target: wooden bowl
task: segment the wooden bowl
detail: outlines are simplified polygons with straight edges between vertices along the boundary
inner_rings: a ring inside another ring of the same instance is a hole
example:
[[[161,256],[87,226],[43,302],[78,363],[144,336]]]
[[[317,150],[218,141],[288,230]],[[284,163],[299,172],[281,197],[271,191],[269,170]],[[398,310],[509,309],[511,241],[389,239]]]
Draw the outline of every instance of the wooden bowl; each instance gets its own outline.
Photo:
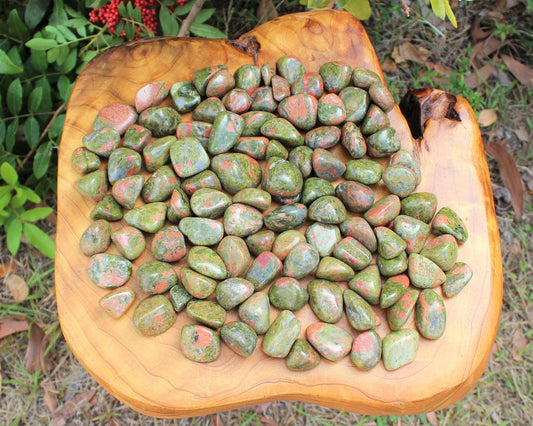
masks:
[[[160,78],[168,83],[191,79],[194,71],[208,65],[226,64],[232,72],[242,64],[275,62],[282,55],[293,55],[300,58],[308,71],[317,71],[322,63],[336,60],[371,69],[382,75],[377,58],[361,23],[345,12],[331,10],[288,15],[262,25],[235,42],[199,39],[159,38],[128,43],[102,53],[87,66],[78,79],[69,102],[59,156],[56,270],[56,294],[59,318],[64,335],[75,356],[97,381],[114,396],[136,410],[156,417],[188,417],[283,399],[299,400],[365,414],[401,414],[427,412],[445,407],[461,399],[473,386],[483,372],[489,357],[497,328],[502,298],[502,273],[499,238],[487,165],[476,119],[466,99],[431,90],[412,93],[410,118],[424,131],[421,139],[414,141],[406,121],[397,106],[388,114],[400,137],[403,148],[411,150],[419,159],[424,177],[417,191],[428,191],[437,194],[440,207],[449,206],[463,218],[471,236],[459,250],[459,260],[468,263],[474,271],[474,278],[458,296],[445,300],[448,319],[445,335],[437,341],[422,340],[415,362],[394,371],[386,371],[381,363],[369,372],[359,371],[347,357],[336,363],[323,360],[317,368],[306,373],[287,370],[284,361],[266,357],[259,346],[250,358],[241,358],[224,345],[219,359],[209,364],[194,363],[184,357],[178,347],[181,326],[190,321],[183,312],[172,328],[159,336],[145,337],[133,327],[131,309],[117,321],[103,312],[97,301],[108,292],[91,283],[86,269],[89,260],[78,248],[80,237],[90,222],[89,213],[94,206],[76,190],[74,183],[80,176],[71,167],[71,153],[91,130],[94,117],[101,108],[114,102],[133,103],[135,92],[149,82]],[[318,321],[307,307],[298,312],[304,331],[307,324]],[[134,268],[151,258],[149,253],[134,261]],[[388,331],[385,320],[377,332],[383,337]],[[340,324],[352,332],[344,319]],[[111,224],[115,230],[124,223]]]

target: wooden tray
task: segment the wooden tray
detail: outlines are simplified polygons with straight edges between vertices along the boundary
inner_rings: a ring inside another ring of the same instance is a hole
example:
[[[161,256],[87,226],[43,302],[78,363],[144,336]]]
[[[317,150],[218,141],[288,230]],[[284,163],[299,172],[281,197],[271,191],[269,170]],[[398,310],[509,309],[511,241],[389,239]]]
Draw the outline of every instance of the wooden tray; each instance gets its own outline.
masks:
[[[132,326],[132,309],[121,319],[113,320],[101,310],[97,301],[107,292],[92,284],[86,271],[88,259],[78,248],[79,238],[90,222],[89,216],[93,203],[82,197],[73,184],[79,178],[70,165],[71,154],[91,128],[94,117],[103,106],[119,101],[132,104],[137,90],[150,81],[161,79],[169,83],[191,79],[194,71],[207,65],[226,64],[232,72],[242,64],[274,62],[284,54],[299,56],[309,71],[316,71],[325,61],[338,60],[381,72],[377,59],[361,23],[345,12],[320,11],[285,16],[262,25],[247,35],[257,38],[242,37],[237,43],[215,40],[163,38],[133,42],[109,50],[95,58],[80,75],[69,102],[59,158],[56,269],[56,293],[59,318],[64,335],[74,354],[95,379],[114,396],[136,410],[156,417],[188,417],[282,399],[300,400],[365,414],[397,414],[425,412],[445,407],[461,399],[474,385],[486,366],[497,329],[502,297],[502,276],[499,238],[487,165],[476,119],[467,101],[441,93],[431,90],[414,93],[411,100],[420,108],[413,110],[414,121],[423,126],[423,138],[414,143],[406,121],[397,106],[389,115],[400,136],[403,146],[419,156],[424,178],[417,190],[435,192],[440,206],[449,205],[464,219],[470,232],[470,239],[459,250],[459,259],[473,267],[474,278],[459,295],[446,301],[448,324],[444,336],[435,342],[422,339],[418,355],[413,363],[393,372],[386,371],[381,364],[369,372],[362,372],[354,367],[348,357],[336,363],[323,360],[317,368],[308,372],[291,372],[283,361],[266,357],[258,347],[251,357],[243,359],[224,346],[219,360],[209,364],[197,364],[186,359],[177,347],[181,325],[189,321],[183,313],[170,330],[156,337],[144,337]],[[310,310],[298,311],[303,327],[316,320]],[[151,256],[146,254],[135,261],[134,269]],[[383,337],[388,331],[383,324],[377,331]],[[113,224],[114,230],[123,224]]]

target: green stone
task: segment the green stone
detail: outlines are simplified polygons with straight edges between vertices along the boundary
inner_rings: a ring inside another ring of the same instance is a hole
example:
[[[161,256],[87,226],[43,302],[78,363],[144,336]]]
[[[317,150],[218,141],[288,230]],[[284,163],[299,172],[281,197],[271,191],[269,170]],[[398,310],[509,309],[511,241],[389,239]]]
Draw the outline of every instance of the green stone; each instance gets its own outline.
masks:
[[[215,219],[221,217],[232,202],[231,198],[223,192],[212,188],[201,188],[194,192],[194,193],[190,199],[190,205],[192,210],[196,216],[201,217]]]
[[[299,169],[301,173],[304,178],[308,178],[312,171],[312,160],[313,150],[307,146],[300,146],[291,150],[288,156],[288,160],[294,164]]]
[[[278,107],[278,111],[281,117],[288,120],[290,122],[296,127],[303,130],[310,130],[316,125],[318,103],[316,98],[310,95],[304,94],[296,94],[298,95],[289,96],[281,101]]]
[[[210,296],[215,290],[217,283],[214,279],[207,277],[189,268],[181,268],[178,273],[179,279],[189,294],[196,298],[200,299],[204,299]]]
[[[242,89],[247,90],[251,88],[259,86],[261,83],[261,71],[259,67],[255,65],[250,64],[246,64],[241,66],[236,70],[234,74],[235,82],[235,86]]]
[[[219,113],[214,120],[211,133],[208,142],[208,146],[207,146],[209,154],[214,155],[220,154],[231,150],[241,135],[243,128],[243,119],[238,115],[229,111],[225,111]]]
[[[393,224],[393,230],[398,235],[406,242],[406,253],[419,253],[422,249],[428,237],[430,229],[429,225],[413,217],[401,214],[394,219]]]
[[[271,304],[275,307],[281,310],[286,310],[295,311],[304,307],[307,303],[309,299],[309,296],[305,287],[296,279],[289,277],[280,277],[270,286],[268,294]]]
[[[358,217],[350,217],[340,224],[340,231],[343,236],[348,236],[352,237],[356,239],[361,243],[371,252],[375,252],[377,249],[377,241],[374,233],[372,229],[368,223],[364,218]]]
[[[83,254],[89,256],[106,251],[111,243],[111,227],[108,221],[104,220],[98,220],[91,223],[84,231],[80,239],[79,247]]]
[[[120,205],[129,209],[133,209],[135,206],[137,200],[141,193],[145,180],[144,176],[140,175],[135,175],[120,179],[113,185],[112,190],[112,194],[115,199]]]
[[[272,77],[276,74],[276,70],[275,65],[274,65],[270,63],[266,63],[261,66],[261,74],[264,85],[269,86],[271,82]]]
[[[413,286],[423,289],[426,288],[432,288],[440,285],[445,282],[446,278],[445,274],[439,266],[429,259],[421,255],[414,253],[409,254],[408,269],[408,274]]]
[[[299,319],[289,310],[282,310],[274,321],[266,333],[263,340],[262,350],[266,355],[277,358],[285,358],[288,354],[293,344],[296,340],[301,330],[301,324]]]
[[[216,97],[211,97],[202,101],[193,111],[192,116],[195,121],[200,121],[209,123],[213,123],[217,115],[221,112],[226,111],[225,107],[220,99]]]
[[[123,286],[114,290],[110,292],[104,296],[99,300],[99,304],[104,310],[108,314],[113,318],[117,319],[121,317],[132,305],[135,298],[135,292],[131,288]]]
[[[212,124],[210,123],[198,121],[194,121],[190,122],[183,122],[179,124],[176,130],[176,137],[179,139],[187,137],[196,137],[200,142],[205,149],[207,148],[207,144],[212,128]]]
[[[166,217],[167,205],[162,202],[157,202],[155,203],[150,203],[133,209],[129,211],[124,215],[124,219],[127,224],[145,232],[151,233],[155,233],[161,229],[164,223]]]
[[[314,270],[318,265],[320,258],[316,249],[308,243],[300,243],[292,249],[284,260],[283,269],[283,275],[297,279],[303,278]]]
[[[316,175],[320,178],[322,178],[332,182],[340,178],[344,174],[346,167],[343,161],[333,153],[321,148],[316,148],[313,153],[312,160],[313,169]]]
[[[414,289],[407,289],[402,295],[387,311],[387,320],[391,330],[399,330],[406,324],[414,310],[419,294],[418,290]]]
[[[347,281],[351,280],[354,276],[354,271],[350,266],[343,262],[333,257],[327,256],[322,258],[318,266],[317,270],[315,274],[317,278],[327,279],[333,281]]]
[[[301,243],[306,242],[305,235],[301,231],[295,230],[287,230],[280,233],[276,238],[273,246],[272,251],[280,260],[284,260],[293,247]]]
[[[121,255],[129,260],[133,260],[139,257],[144,251],[146,244],[144,234],[139,230],[131,226],[125,226],[115,231],[111,234],[111,238],[115,246]]]
[[[419,163],[409,151],[401,149],[390,157],[389,166],[396,165],[400,165],[408,168],[408,169],[412,170],[415,175],[416,179],[416,185],[420,184],[421,180],[421,171]]]
[[[202,188],[209,188],[218,190],[222,190],[222,186],[220,181],[217,176],[213,171],[209,170],[205,170],[184,180],[181,185],[181,189],[184,191],[187,196],[191,196],[198,190]]]
[[[300,227],[304,222],[306,220],[308,211],[305,205],[298,203],[279,206],[263,217],[265,226],[269,229],[277,232],[281,232]]]
[[[92,256],[87,268],[88,274],[91,281],[99,287],[113,289],[124,285],[130,278],[132,270],[132,265],[130,261],[121,256],[105,253],[99,253]]]
[[[270,326],[270,303],[267,294],[262,292],[258,293],[254,293],[239,306],[238,313],[240,319],[251,327],[258,334],[262,334],[266,333]]]
[[[368,109],[364,118],[361,125],[361,130],[363,134],[368,135],[374,134],[379,131],[386,128],[390,128],[390,120],[384,111],[378,106],[374,104],[371,104]]]
[[[430,289],[426,289],[421,291],[415,306],[415,324],[420,334],[427,339],[438,339],[444,334],[446,327],[446,312],[444,302],[440,296],[434,291]]]
[[[177,317],[175,312],[169,299],[162,295],[154,295],[141,300],[133,312],[133,324],[140,332],[146,335],[157,335],[162,333],[169,329],[174,323]]]
[[[278,140],[288,147],[296,147],[304,144],[304,138],[298,131],[291,122],[284,118],[274,118],[264,123],[261,127],[260,131],[262,135],[270,139]]]
[[[319,69],[319,73],[323,80],[325,90],[329,92],[337,93],[350,84],[352,73],[352,67],[346,63],[335,61],[327,62],[321,65]]]
[[[317,351],[325,358],[331,361],[337,361],[348,355],[352,347],[353,342],[353,338],[347,331],[340,327],[332,324],[322,322],[310,324],[306,329],[306,338]]]
[[[329,93],[322,96],[318,101],[317,114],[319,122],[325,125],[340,125],[345,121],[346,117],[346,109],[342,101],[339,96],[333,93]]]
[[[158,139],[154,139],[145,146],[143,150],[143,157],[146,168],[148,172],[152,172],[169,162],[170,156],[170,148],[177,140],[175,136],[167,136]]]
[[[181,116],[178,111],[172,108],[162,106],[164,107],[152,107],[148,108],[138,115],[138,124],[150,130],[155,137],[160,137],[174,134],[178,125],[181,121]]]
[[[371,101],[380,107],[386,112],[388,112],[392,110],[395,104],[394,98],[388,88],[384,84],[380,82],[376,82],[370,86],[368,91]]]
[[[123,218],[122,207],[115,200],[113,196],[109,194],[99,201],[93,209],[90,214],[90,218],[94,220],[102,219],[110,221],[117,221]]]
[[[243,124],[243,130],[241,136],[257,136],[261,135],[261,128],[263,124],[272,119],[276,118],[276,115],[266,111],[250,111],[241,115],[244,121]]]
[[[246,243],[252,255],[256,256],[265,251],[271,251],[276,236],[274,232],[270,230],[264,230],[255,233],[251,235],[246,238]]]
[[[313,246],[319,253],[320,257],[329,256],[333,251],[334,245],[341,240],[341,235],[338,226],[330,224],[326,224],[318,222],[315,222],[306,228],[305,234],[307,242]]]
[[[391,165],[384,169],[382,174],[382,178],[385,185],[392,194],[395,194],[402,198],[407,196],[413,192],[416,187],[416,176],[412,170],[402,165]]]
[[[186,324],[182,327],[180,338],[180,349],[186,358],[196,362],[204,363],[213,362],[219,357],[221,350],[220,338],[216,331],[201,325]]]
[[[385,157],[398,151],[401,146],[401,142],[394,128],[390,127],[386,127],[383,129],[379,130],[367,137],[368,154],[373,157]]]
[[[291,86],[291,92],[293,95],[298,94],[308,94],[313,96],[318,99],[323,95],[324,89],[323,80],[319,73],[313,72],[306,73],[300,78],[294,82]]]
[[[307,371],[312,369],[320,363],[320,356],[307,340],[303,339],[296,339],[289,353],[286,358],[286,364],[288,369],[295,371]]]
[[[348,210],[355,213],[364,213],[372,206],[375,201],[375,194],[372,189],[364,184],[352,181],[346,181],[338,184],[335,190],[335,193],[342,202],[346,208]]]
[[[343,293],[343,297],[346,315],[349,323],[355,330],[362,331],[371,329],[379,325],[380,323],[379,317],[377,317],[369,304],[360,296],[354,291],[350,289],[346,289]]]
[[[254,288],[252,284],[244,278],[232,277],[220,282],[217,286],[215,292],[217,301],[225,310],[230,310],[239,305],[251,296],[254,292]]]
[[[251,257],[247,246],[245,242],[242,238],[235,236],[226,236],[219,243],[216,251],[223,261],[226,267],[229,277],[235,277],[243,275],[246,271],[251,262]]]
[[[193,137],[188,137],[177,140],[170,148],[170,157],[174,170],[179,177],[186,178],[197,174],[207,169],[211,163],[208,155],[198,139]]]
[[[280,159],[276,159],[276,160],[266,164],[263,183],[263,189],[270,193],[272,195],[282,197],[291,197],[300,193],[303,185],[303,178],[301,173],[297,167],[292,163],[286,160]]]
[[[171,196],[174,190],[180,188],[180,181],[170,166],[165,165],[157,169],[148,179],[142,188],[141,194],[142,198],[145,203],[164,201],[168,200]]]
[[[207,82],[205,94],[208,97],[216,97],[221,98],[229,91],[235,87],[235,80],[232,74],[226,69],[221,69],[211,76]]]
[[[377,82],[381,82],[379,75],[375,73],[375,72],[365,68],[355,67],[352,73],[352,78],[353,84],[357,87],[365,89],[369,89],[371,85]]]
[[[381,281],[380,272],[376,264],[372,264],[355,274],[355,276],[348,283],[349,287],[360,295],[370,304],[375,305],[379,303],[381,290]]]
[[[395,279],[395,277],[389,277],[385,282],[382,289],[379,303],[381,308],[386,309],[390,307],[396,303],[405,292],[406,288],[400,280]],[[406,283],[409,284],[409,282]]]
[[[178,223],[182,218],[188,217],[192,215],[189,199],[185,193],[181,188],[178,188],[173,190],[167,212],[167,216],[169,221],[174,223]]]
[[[76,186],[79,191],[86,197],[94,201],[98,201],[102,200],[105,196],[107,192],[108,188],[106,173],[104,170],[97,170],[79,178],[76,182]]]
[[[341,143],[346,149],[353,159],[359,159],[365,155],[367,150],[367,146],[364,138],[359,128],[355,123],[351,122],[347,122],[342,126],[341,139]]]
[[[414,329],[404,329],[402,330],[394,331],[385,336],[383,340],[383,360],[385,369],[392,371],[410,363],[416,358],[419,346],[419,334]]]
[[[249,136],[247,137],[239,137],[239,138],[233,148],[234,152],[242,153],[248,155],[253,158],[259,160],[266,158],[267,149],[270,141],[266,138],[261,136]]]
[[[150,130],[140,125],[134,124],[127,129],[124,135],[123,140],[123,146],[134,150],[140,153],[146,145],[150,142],[152,135]]]
[[[222,259],[214,250],[208,247],[200,246],[194,246],[189,249],[187,261],[190,268],[203,275],[214,279],[221,280],[225,279],[227,276],[227,270]]]
[[[214,245],[218,243],[222,240],[224,233],[224,229],[223,224],[215,220],[207,218],[185,217],[179,223],[179,228],[184,235],[188,238],[191,243],[195,245],[208,246]]]
[[[257,291],[265,287],[273,281],[281,272],[283,265],[281,261],[271,252],[263,252],[254,259],[245,277],[249,281],[254,285],[254,289]]]
[[[178,278],[176,273],[170,264],[156,260],[148,261],[140,265],[137,269],[135,275],[142,291],[151,294],[162,294],[178,283]]]
[[[346,171],[344,175],[345,179],[358,182],[367,185],[372,185],[378,183],[381,179],[383,168],[379,162],[368,159],[358,159],[354,160],[351,160],[346,163]]]
[[[206,96],[206,88],[208,81],[212,78],[214,74],[221,70],[226,70],[229,68],[225,65],[216,65],[212,66],[206,67],[196,71],[193,76],[192,82],[198,92],[202,96]]]
[[[365,371],[370,370],[378,364],[381,358],[382,352],[382,342],[377,332],[373,330],[369,330],[357,335],[354,339],[351,352],[350,353],[350,358],[356,367]]]
[[[468,232],[463,221],[455,211],[448,207],[442,207],[437,213],[433,219],[431,230],[434,234],[438,235],[449,234],[455,237],[458,243],[464,243],[468,238]]]
[[[192,83],[188,81],[181,81],[173,84],[170,89],[170,92],[174,106],[179,113],[184,113],[192,111],[201,101],[201,97],[200,95]]]
[[[346,87],[340,91],[339,96],[343,102],[346,108],[346,121],[349,122],[360,123],[365,117],[370,101],[368,92],[359,88],[353,87]]]
[[[244,204],[236,203],[227,208],[224,214],[224,230],[227,235],[235,235],[241,237],[245,237],[254,234],[263,228],[263,219],[262,214],[258,209]]]
[[[154,234],[150,247],[151,254],[157,259],[166,262],[176,262],[182,259],[187,253],[187,249],[184,236],[177,225],[173,225],[164,227]]]
[[[305,75],[305,68],[301,61],[295,57],[287,56],[282,56],[277,60],[276,65],[277,73],[286,79],[290,85],[301,78]]]
[[[232,199],[232,203],[240,203],[252,206],[264,212],[270,208],[271,204],[271,196],[269,193],[258,188],[244,188],[234,195]]]
[[[435,263],[445,272],[453,268],[456,263],[458,249],[456,241],[452,235],[446,234],[437,237],[428,242],[420,252],[421,255],[429,259]]]
[[[71,159],[71,163],[74,169],[77,173],[84,174],[92,172],[99,169],[101,163],[99,157],[94,153],[90,151],[84,147],[78,147],[72,152]]]
[[[157,80],[147,84],[139,89],[135,95],[135,105],[137,112],[141,112],[147,108],[159,105],[167,96],[169,91],[169,87],[167,83],[161,80]]]
[[[221,339],[227,344],[229,348],[239,355],[245,357],[251,356],[257,346],[257,335],[253,328],[243,322],[232,321],[225,324],[221,327],[220,334]]]
[[[187,304],[193,297],[185,288],[182,284],[178,284],[170,288],[169,294],[171,302],[176,312],[180,312],[185,309]]]
[[[399,236],[395,232],[388,228],[383,226],[379,226],[374,228],[374,232],[378,243],[378,251],[379,255],[385,259],[391,259],[401,254],[407,247],[407,243]]]
[[[335,188],[332,183],[324,179],[316,177],[311,177],[305,180],[302,191],[302,201],[306,206],[322,196],[331,195],[335,195]]]
[[[289,154],[288,150],[285,147],[282,143],[276,140],[273,139],[269,141],[265,155],[265,158],[269,159],[270,158],[274,157],[279,158],[284,160],[288,158]]]
[[[352,237],[346,237],[335,245],[333,253],[334,257],[346,263],[354,269],[359,270],[366,268],[372,259],[372,254],[358,241]]]
[[[341,224],[347,217],[347,211],[343,203],[337,197],[331,196],[322,196],[311,203],[308,210],[309,219],[326,224]]]
[[[386,259],[378,255],[377,260],[377,264],[380,272],[383,276],[388,277],[396,275],[401,274],[408,269],[408,264],[407,255],[404,251],[399,255],[390,259]]]
[[[211,167],[221,182],[226,191],[233,195],[243,189],[248,188],[257,187],[261,181],[262,176],[261,169],[258,162],[254,159],[244,154],[236,153],[229,153],[225,154],[220,154],[212,158],[211,163]]]
[[[101,157],[109,157],[113,151],[119,147],[120,141],[120,134],[115,130],[108,127],[101,128],[103,129],[96,130],[91,133],[86,135],[82,138],[82,142],[85,148]]]
[[[473,272],[470,266],[462,262],[457,262],[453,267],[453,268],[446,272],[446,281],[442,285],[442,289],[444,296],[449,298],[456,295],[466,286],[473,276]]]
[[[336,323],[342,318],[343,312],[343,297],[341,288],[336,284],[324,279],[319,279],[313,280],[308,284],[307,290],[309,295],[309,303],[312,310],[320,321],[328,323]]]
[[[197,321],[206,326],[217,329],[221,327],[224,323],[226,318],[226,311],[217,303],[211,300],[191,300],[186,307],[186,312],[192,319]]]
[[[256,111],[263,111],[272,112],[276,111],[277,107],[277,103],[274,98],[273,89],[270,87],[266,87],[264,86],[253,89],[252,98],[252,104],[250,109]]]
[[[286,79],[278,75],[274,75],[271,80],[272,95],[275,100],[279,102],[283,100],[290,95],[290,85]]]
[[[381,226],[386,226],[396,218],[400,211],[400,198],[396,195],[392,194],[384,197],[374,202],[374,203],[364,214],[364,218],[372,227]]]

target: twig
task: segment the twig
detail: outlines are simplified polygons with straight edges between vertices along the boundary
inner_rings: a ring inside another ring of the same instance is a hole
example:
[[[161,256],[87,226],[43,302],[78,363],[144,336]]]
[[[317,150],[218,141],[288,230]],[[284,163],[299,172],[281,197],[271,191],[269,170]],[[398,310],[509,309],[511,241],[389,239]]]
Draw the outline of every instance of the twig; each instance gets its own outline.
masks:
[[[406,16],[409,17],[410,15],[410,6],[404,1],[406,0],[400,0],[400,3],[403,10]]]
[[[178,33],[177,37],[186,37],[189,33],[190,28],[192,24],[193,24],[205,1],[206,0],[196,0],[196,1],[183,23]]]

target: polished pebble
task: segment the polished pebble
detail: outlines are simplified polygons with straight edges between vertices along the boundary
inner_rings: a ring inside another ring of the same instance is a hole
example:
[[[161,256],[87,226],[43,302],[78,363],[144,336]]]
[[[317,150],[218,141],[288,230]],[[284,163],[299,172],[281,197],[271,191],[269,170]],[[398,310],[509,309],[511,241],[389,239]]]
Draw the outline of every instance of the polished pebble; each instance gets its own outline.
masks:
[[[317,279],[311,281],[308,285],[307,289],[309,296],[309,304],[312,310],[319,320],[328,323],[336,323],[342,318],[343,312],[343,297],[341,288],[336,284],[325,279]]]
[[[337,361],[348,355],[352,347],[353,342],[353,338],[347,331],[340,327],[332,324],[322,322],[320,323],[311,323],[306,329],[306,338],[317,351],[325,358],[331,361]]]
[[[402,330],[394,331],[385,336],[383,340],[383,354],[382,354],[384,365],[386,370],[392,371],[410,363],[416,358],[419,346],[419,335],[416,330],[410,329],[404,329]]]
[[[140,265],[135,272],[135,276],[140,287],[143,292],[151,294],[161,294],[166,292],[173,286],[177,284],[178,280],[177,274],[173,269],[170,264],[156,260],[151,260]]]
[[[174,323],[177,317],[172,305],[168,298],[163,295],[154,295],[141,300],[133,312],[133,324],[142,334],[151,336],[160,334],[168,330]]]
[[[219,357],[221,350],[220,338],[215,331],[207,327],[199,325],[187,324],[182,327],[180,338],[180,349],[185,357],[193,361],[202,363],[213,362]]]
[[[109,288],[113,289],[124,285],[130,278],[132,271],[132,265],[130,261],[121,256],[105,253],[99,253],[92,256],[87,267],[89,277],[93,283],[102,288]]]

